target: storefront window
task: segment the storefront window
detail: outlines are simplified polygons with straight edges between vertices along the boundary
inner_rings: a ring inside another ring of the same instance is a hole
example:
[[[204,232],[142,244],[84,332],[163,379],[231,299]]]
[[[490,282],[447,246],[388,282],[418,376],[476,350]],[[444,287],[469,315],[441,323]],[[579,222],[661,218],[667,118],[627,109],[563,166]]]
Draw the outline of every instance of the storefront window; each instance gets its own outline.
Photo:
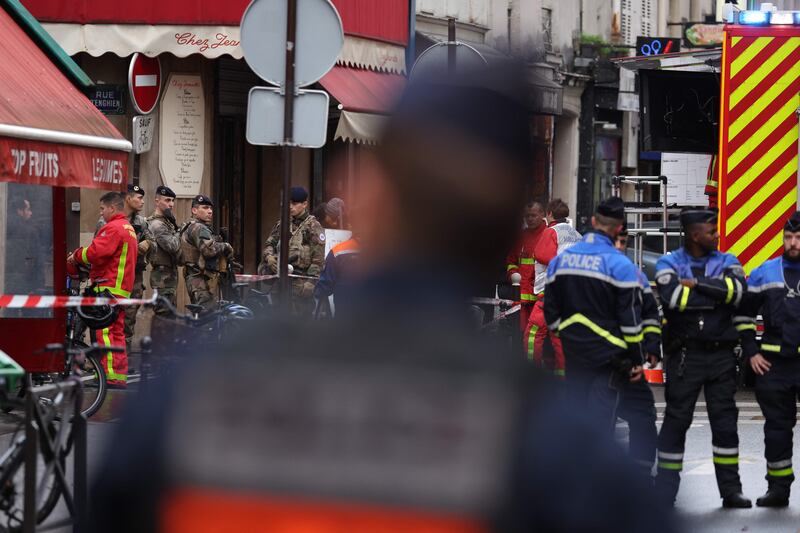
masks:
[[[53,295],[53,241],[52,188],[44,186],[28,185],[12,183],[0,183],[0,294],[13,295]],[[0,309],[0,317],[9,318],[47,318],[52,317],[52,309]]]

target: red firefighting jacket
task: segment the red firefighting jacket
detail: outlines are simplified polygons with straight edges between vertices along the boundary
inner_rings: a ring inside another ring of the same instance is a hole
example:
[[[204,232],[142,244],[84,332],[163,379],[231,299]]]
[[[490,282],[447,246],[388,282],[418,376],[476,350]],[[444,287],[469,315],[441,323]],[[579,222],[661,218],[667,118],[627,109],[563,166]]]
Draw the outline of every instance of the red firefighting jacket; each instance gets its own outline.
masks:
[[[535,260],[534,251],[541,236],[546,228],[546,224],[542,223],[537,229],[524,229],[520,242],[507,256],[507,275],[510,281],[510,276],[514,273],[519,273],[522,278],[520,286],[521,300],[524,303],[531,303],[535,302],[535,298],[533,288],[533,284],[535,276]]]
[[[89,246],[79,248],[73,252],[73,258],[79,263],[90,265],[90,277],[91,281],[102,280],[97,284],[116,296],[128,298],[134,286],[138,243],[134,228],[123,214],[117,214],[100,229]]]

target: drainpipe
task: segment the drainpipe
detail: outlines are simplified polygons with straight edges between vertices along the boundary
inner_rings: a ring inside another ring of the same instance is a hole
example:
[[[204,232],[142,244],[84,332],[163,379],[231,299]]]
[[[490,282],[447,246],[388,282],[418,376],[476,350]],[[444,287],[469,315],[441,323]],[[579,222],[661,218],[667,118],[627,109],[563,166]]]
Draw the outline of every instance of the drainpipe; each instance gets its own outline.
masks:
[[[416,0],[409,0],[409,35],[408,44],[406,48],[406,74],[410,73],[411,67],[415,60],[415,50],[416,14]]]

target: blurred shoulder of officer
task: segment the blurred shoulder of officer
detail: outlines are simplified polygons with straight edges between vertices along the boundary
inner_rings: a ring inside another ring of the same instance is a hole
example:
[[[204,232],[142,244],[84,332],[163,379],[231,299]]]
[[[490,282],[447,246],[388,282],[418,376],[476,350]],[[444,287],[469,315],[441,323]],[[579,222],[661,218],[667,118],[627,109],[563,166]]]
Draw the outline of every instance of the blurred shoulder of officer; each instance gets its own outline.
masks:
[[[564,348],[567,370],[566,381],[568,393],[578,402],[592,409],[606,429],[612,432],[616,419],[616,411],[620,389],[630,380],[635,381],[641,379],[643,362],[640,284],[636,269],[631,261],[614,248],[614,240],[622,228],[624,217],[624,204],[620,198],[612,197],[601,202],[592,218],[593,230],[587,233],[582,240],[554,258],[548,266],[544,308],[546,321],[551,331],[558,331]]]
[[[166,298],[174,307],[177,302],[178,271],[180,248],[180,238],[178,225],[173,212],[176,195],[170,188],[162,185],[156,189],[154,201],[155,206],[152,214],[147,220],[153,239],[153,244],[148,255],[148,261],[151,266],[150,279],[150,285],[153,290],[157,290],[160,297]],[[161,326],[160,320],[152,323],[151,336],[155,341],[153,346],[160,346]],[[161,317],[169,313],[164,305],[156,305],[155,310],[156,317]]]
[[[657,444],[656,411],[653,393],[646,381],[644,379],[628,384],[622,390],[619,407],[619,417],[629,423],[629,448],[631,456],[649,477],[655,460]],[[643,345],[647,361],[654,367],[661,358],[661,331],[662,315],[649,281],[640,268],[636,269],[642,289],[642,320],[644,339]],[[627,253],[628,233],[627,222],[625,222],[622,230],[617,237],[615,247],[623,254]]]
[[[233,248],[229,243],[225,242],[212,231],[213,209],[213,201],[205,195],[199,195],[193,198],[191,208],[192,216],[191,220],[185,223],[180,230],[181,248],[181,260],[184,266],[184,277],[191,303],[202,306],[206,312],[212,310],[218,300],[219,288],[219,273],[223,262],[233,254]]]
[[[681,212],[681,223],[685,232],[685,246],[661,257],[657,263],[656,279],[667,322],[664,338],[667,379],[665,393],[667,406],[658,444],[658,471],[656,485],[663,504],[673,506],[680,482],[686,433],[690,426],[699,392],[703,389],[711,423],[714,464],[718,486],[724,507],[742,508],[751,507],[751,501],[743,496],[738,466],[737,410],[734,397],[736,392],[736,360],[734,351],[739,336],[733,320],[747,288],[743,269],[734,255],[718,252],[717,210],[695,209]]]
[[[317,279],[321,274],[325,257],[325,231],[317,219],[308,212],[308,191],[302,187],[293,187],[290,192],[290,214],[291,218],[288,262],[293,268],[293,274]],[[278,274],[278,268],[280,243],[280,219],[274,227],[264,246],[259,273]],[[293,303],[299,307],[300,314],[307,314],[313,310],[313,295],[315,284],[315,279],[294,278],[292,282]]]
[[[744,355],[756,375],[755,389],[758,402],[765,417],[764,426],[768,492],[757,500],[757,505],[767,507],[786,507],[789,503],[790,488],[794,478],[792,464],[793,432],[797,417],[796,402],[800,396],[800,212],[795,212],[785,225],[783,236],[784,252],[782,256],[768,261],[752,271],[748,283],[748,290],[743,307],[745,317],[737,318],[737,329],[742,330],[742,344]],[[759,344],[756,340],[756,316],[763,315],[764,331]]]

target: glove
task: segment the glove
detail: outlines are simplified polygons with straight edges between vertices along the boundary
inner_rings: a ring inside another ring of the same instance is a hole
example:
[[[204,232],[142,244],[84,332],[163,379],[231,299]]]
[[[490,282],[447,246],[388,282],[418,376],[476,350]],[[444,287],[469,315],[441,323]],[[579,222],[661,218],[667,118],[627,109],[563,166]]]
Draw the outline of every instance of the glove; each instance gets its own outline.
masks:
[[[171,208],[169,209],[164,210],[164,218],[168,220],[171,224],[177,228],[177,222]]]
[[[270,272],[270,273],[275,274],[279,273],[278,272],[278,262],[277,257],[273,255],[274,256],[269,256],[267,259],[267,265]]]
[[[300,297],[305,299],[313,296],[315,285],[311,281],[307,281],[303,283],[300,293]]]
[[[145,241],[141,241],[138,245],[138,253],[142,254],[146,254],[149,251],[150,247],[150,241],[144,240]]]

